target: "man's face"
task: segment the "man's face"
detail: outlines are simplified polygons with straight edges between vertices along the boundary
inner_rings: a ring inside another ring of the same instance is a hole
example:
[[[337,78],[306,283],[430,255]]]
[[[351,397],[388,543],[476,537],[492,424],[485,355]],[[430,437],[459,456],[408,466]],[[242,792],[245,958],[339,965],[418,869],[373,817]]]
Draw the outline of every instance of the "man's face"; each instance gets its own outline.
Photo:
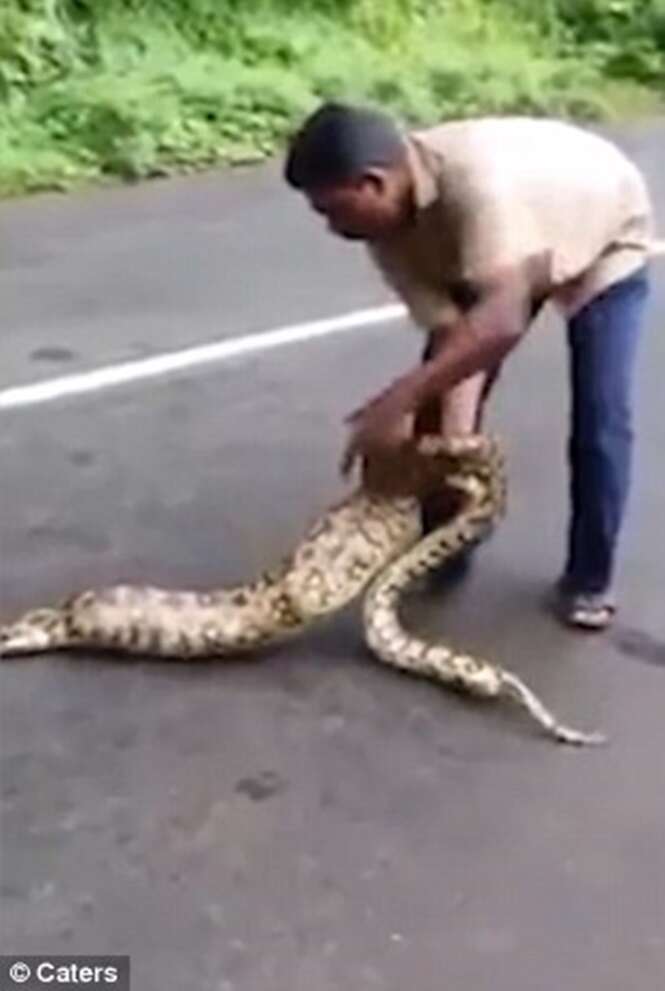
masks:
[[[404,223],[408,215],[403,186],[396,174],[377,170],[351,182],[306,191],[306,195],[312,208],[327,219],[329,229],[340,236],[352,240],[377,240],[390,234]]]

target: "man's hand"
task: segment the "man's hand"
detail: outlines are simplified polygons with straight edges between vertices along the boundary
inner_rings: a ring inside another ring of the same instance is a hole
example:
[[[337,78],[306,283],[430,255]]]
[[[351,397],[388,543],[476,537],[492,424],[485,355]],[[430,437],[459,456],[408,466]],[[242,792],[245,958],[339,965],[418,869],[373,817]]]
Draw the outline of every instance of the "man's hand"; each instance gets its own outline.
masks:
[[[340,466],[343,475],[347,477],[358,459],[375,451],[384,451],[398,448],[405,438],[404,417],[413,410],[415,397],[409,376],[399,380],[376,397],[349,415],[345,421],[351,425],[351,433]]]
[[[520,339],[530,321],[532,300],[545,292],[549,270],[549,253],[529,258],[519,266],[499,271],[483,285],[465,285],[459,288],[461,314],[455,322],[440,328],[441,346],[433,358],[398,380],[382,393],[348,417],[352,430],[341,464],[342,475],[348,475],[357,459],[372,452],[396,448],[404,438],[403,417],[434,397],[441,397],[461,381],[478,372],[495,370]]]

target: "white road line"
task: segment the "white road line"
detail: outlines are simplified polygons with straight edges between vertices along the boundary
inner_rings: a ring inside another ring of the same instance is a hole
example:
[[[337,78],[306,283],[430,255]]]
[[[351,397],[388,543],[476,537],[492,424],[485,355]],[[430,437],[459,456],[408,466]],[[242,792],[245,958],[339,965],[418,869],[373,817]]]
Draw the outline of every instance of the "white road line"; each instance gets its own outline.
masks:
[[[0,411],[25,407],[161,376],[193,367],[224,361],[251,353],[404,318],[405,308],[399,304],[389,304],[300,324],[286,326],[271,330],[123,363],[27,385],[12,387],[0,390]]]

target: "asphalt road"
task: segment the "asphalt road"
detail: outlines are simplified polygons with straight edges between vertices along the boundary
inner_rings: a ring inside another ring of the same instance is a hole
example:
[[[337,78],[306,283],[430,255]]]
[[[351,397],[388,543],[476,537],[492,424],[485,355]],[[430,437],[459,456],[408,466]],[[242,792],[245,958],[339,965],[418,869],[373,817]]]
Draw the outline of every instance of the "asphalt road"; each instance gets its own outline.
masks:
[[[640,371],[640,443],[635,495],[624,544],[620,621],[611,635],[591,639],[559,629],[542,604],[560,562],[565,514],[564,436],[567,405],[563,336],[554,320],[545,318],[511,362],[496,402],[492,421],[507,437],[511,462],[511,513],[466,582],[443,595],[425,594],[409,608],[410,623],[516,669],[569,722],[610,733],[610,748],[577,752],[556,747],[512,709],[473,703],[382,668],[366,656],[354,608],[260,663],[187,664],[54,656],[3,665],[0,734],[2,757],[2,952],[131,954],[135,991],[473,991],[652,991],[665,983],[665,620],[663,607],[665,444],[665,263],[659,265]],[[345,414],[417,356],[421,338],[407,324],[392,323],[214,365],[160,380],[3,413],[0,434],[0,603],[4,615],[88,585],[126,580],[201,587],[246,578],[288,549],[310,517],[343,491],[336,471]],[[68,197],[42,197],[2,207],[0,389],[389,301],[361,252],[326,235],[269,168]],[[648,172],[665,232],[664,126],[639,125],[619,137]]]

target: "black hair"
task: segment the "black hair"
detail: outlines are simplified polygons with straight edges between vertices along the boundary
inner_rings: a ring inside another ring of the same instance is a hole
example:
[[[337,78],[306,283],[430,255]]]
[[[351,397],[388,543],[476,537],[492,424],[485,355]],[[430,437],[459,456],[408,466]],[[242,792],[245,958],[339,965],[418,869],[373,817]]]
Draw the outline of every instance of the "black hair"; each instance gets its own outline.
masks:
[[[309,189],[334,185],[354,180],[373,167],[388,167],[396,165],[403,159],[405,148],[400,130],[388,115],[375,110],[335,103],[325,103],[306,120],[291,141],[284,172],[287,183],[297,189]]]

